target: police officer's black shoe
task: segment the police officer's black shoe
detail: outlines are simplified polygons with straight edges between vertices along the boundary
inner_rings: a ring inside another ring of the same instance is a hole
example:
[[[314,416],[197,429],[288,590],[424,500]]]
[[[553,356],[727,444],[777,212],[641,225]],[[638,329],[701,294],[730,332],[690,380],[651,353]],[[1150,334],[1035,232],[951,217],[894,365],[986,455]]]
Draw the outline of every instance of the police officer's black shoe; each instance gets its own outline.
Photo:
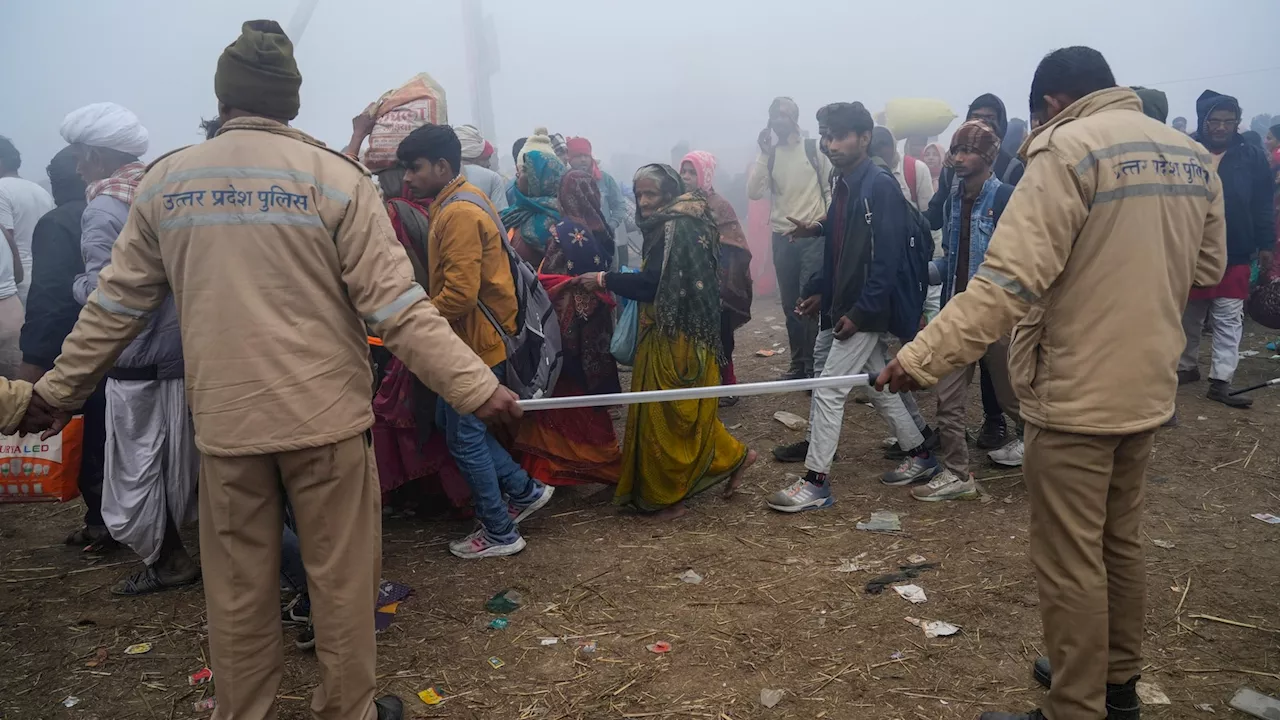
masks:
[[[1038,709],[1025,713],[988,712],[984,712],[980,717],[980,720],[1045,720],[1045,715]]]
[[[375,707],[377,711],[377,720],[403,720],[404,715],[403,710],[403,704],[400,698],[392,695],[388,695],[375,700]]]
[[[1116,684],[1108,683],[1106,687],[1106,698],[1107,720],[1140,720],[1140,702],[1136,689],[1136,684],[1140,676],[1135,676],[1123,684]],[[1050,663],[1047,657],[1040,657],[1033,663],[1033,676],[1038,683],[1047,689],[1051,687],[1052,679],[1052,673]]]

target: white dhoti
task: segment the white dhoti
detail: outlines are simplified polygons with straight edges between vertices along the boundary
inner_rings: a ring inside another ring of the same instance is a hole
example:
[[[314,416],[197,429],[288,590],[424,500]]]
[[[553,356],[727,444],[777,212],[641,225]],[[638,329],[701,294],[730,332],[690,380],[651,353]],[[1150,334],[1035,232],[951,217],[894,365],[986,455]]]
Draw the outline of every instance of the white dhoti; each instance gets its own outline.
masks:
[[[131,381],[108,379],[106,385],[106,437],[102,515],[112,537],[131,548],[149,565],[158,559],[169,517],[180,526],[195,520],[197,477],[199,458],[185,395],[184,379]]]

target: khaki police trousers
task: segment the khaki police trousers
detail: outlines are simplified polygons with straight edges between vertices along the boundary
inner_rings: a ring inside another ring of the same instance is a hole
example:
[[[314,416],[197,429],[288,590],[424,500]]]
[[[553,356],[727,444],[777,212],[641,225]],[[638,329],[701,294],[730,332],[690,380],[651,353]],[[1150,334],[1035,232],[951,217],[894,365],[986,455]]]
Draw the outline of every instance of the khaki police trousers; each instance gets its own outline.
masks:
[[[295,514],[311,604],[321,681],[312,698],[312,712],[317,720],[373,720],[376,658],[374,617],[381,567],[381,525],[380,492],[373,452],[362,434],[340,442],[297,451],[242,457],[202,456],[199,492],[200,549],[207,607],[212,668],[217,686],[216,720],[274,720],[284,664],[280,598],[280,565],[283,513],[282,485]]]
[[[1043,710],[1049,720],[1099,720],[1105,717],[1105,684],[1123,684],[1141,672],[1146,583],[1141,523],[1145,478],[1155,431],[1119,436],[1091,436],[1054,431],[1026,425],[1024,474],[1031,508],[1030,553],[1038,583],[1041,617],[1054,679]]]

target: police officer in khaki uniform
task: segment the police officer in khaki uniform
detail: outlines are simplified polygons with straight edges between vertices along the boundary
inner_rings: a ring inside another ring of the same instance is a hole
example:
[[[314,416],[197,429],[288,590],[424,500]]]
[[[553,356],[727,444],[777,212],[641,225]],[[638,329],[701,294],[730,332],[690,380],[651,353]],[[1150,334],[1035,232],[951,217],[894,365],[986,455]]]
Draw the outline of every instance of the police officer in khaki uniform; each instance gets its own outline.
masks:
[[[286,124],[298,114],[300,78],[290,41],[275,21],[252,21],[219,58],[214,84],[223,126],[215,138],[160,158],[148,170],[112,256],[53,369],[37,384],[29,416],[48,418],[58,430],[67,410],[77,409],[170,291],[176,298],[186,359],[186,383],[202,460],[199,492],[200,544],[220,720],[274,719],[283,665],[278,573],[282,527],[282,485],[296,514],[309,585],[322,681],[311,702],[314,716],[322,720],[394,720],[404,713],[397,697],[375,699],[374,613],[381,566],[380,490],[367,432],[373,421],[366,325],[420,378],[454,407],[489,420],[509,420],[519,415],[514,396],[458,337],[429,301],[394,233],[376,188],[364,168]]]

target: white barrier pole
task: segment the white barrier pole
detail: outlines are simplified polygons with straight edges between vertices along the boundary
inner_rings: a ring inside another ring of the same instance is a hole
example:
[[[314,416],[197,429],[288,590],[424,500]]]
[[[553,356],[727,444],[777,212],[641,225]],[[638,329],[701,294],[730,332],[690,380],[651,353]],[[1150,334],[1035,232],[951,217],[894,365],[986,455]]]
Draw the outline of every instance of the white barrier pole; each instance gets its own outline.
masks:
[[[557,397],[519,401],[519,406],[526,412],[543,410],[609,406],[734,396],[738,397],[804,391],[824,388],[869,385],[873,382],[872,376],[865,374],[850,375],[794,380],[649,391],[583,396]]]

